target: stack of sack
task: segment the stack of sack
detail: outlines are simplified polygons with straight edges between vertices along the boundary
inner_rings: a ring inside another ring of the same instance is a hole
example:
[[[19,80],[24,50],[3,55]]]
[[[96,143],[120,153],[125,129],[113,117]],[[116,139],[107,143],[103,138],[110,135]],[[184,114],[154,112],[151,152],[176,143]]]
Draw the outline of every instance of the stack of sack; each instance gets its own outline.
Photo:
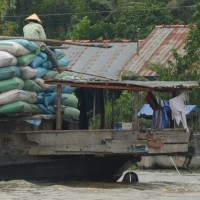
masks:
[[[64,72],[60,74],[54,69],[46,54],[40,51],[40,48],[33,42],[22,39],[17,39],[13,40],[1,40],[0,43],[0,116],[22,116],[40,114],[54,115],[56,112],[56,103],[57,91],[55,85],[48,85],[44,83],[44,79],[51,78],[72,79],[75,77],[69,72]],[[76,88],[68,86],[62,86],[62,104],[63,118],[67,121],[79,120],[80,111],[77,109],[78,105],[78,101],[76,97],[73,93]],[[62,50],[54,49],[54,52],[58,61],[62,67],[67,68],[69,61],[63,56],[65,56]]]

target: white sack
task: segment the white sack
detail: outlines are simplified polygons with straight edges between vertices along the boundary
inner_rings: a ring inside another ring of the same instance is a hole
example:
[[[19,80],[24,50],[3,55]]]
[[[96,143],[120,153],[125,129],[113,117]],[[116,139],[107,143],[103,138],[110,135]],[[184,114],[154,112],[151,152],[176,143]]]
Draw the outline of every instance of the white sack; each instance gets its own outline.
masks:
[[[7,41],[0,41],[0,51],[4,51],[8,52],[13,55],[15,56],[19,56],[28,54],[31,52],[24,47],[18,43],[17,42]]]
[[[33,80],[44,90],[49,90],[50,89],[50,85],[49,84],[45,84],[43,79],[41,78],[37,78]]]
[[[8,66],[15,65],[17,64],[17,60],[15,56],[5,51],[0,51],[0,67],[4,67]]]
[[[19,67],[21,72],[21,78],[24,80],[31,79],[35,77],[38,71],[37,69],[34,69],[28,66],[21,66],[23,67]]]
[[[3,105],[17,101],[23,101],[29,103],[35,103],[37,100],[37,94],[34,92],[27,91],[23,90],[16,89],[12,90],[9,91],[5,92],[4,92],[0,94],[0,105]]]

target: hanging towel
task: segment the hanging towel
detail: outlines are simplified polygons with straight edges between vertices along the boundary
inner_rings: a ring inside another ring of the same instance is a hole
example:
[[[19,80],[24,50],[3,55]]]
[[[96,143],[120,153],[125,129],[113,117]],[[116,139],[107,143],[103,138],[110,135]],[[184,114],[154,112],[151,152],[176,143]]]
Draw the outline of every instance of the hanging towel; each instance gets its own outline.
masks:
[[[172,115],[172,119],[174,119],[179,126],[180,122],[182,122],[184,129],[186,129],[187,132],[189,132],[189,130],[187,124],[185,112],[184,108],[185,104],[185,101],[189,100],[188,99],[188,94],[185,92],[184,92],[182,93],[178,96],[171,99],[169,101],[170,106]]]

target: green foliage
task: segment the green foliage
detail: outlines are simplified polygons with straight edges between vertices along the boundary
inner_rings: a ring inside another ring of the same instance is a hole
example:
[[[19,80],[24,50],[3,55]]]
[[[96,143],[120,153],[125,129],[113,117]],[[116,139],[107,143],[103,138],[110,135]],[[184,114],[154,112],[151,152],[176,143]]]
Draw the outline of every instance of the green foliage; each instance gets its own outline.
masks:
[[[132,120],[132,108],[133,92],[127,91],[123,91],[121,95],[117,98],[117,96],[112,103],[112,98],[107,95],[107,99],[105,109],[106,107],[106,128],[112,128],[113,124],[113,123],[120,122],[131,122]],[[89,125],[90,129],[98,129],[100,126],[100,116],[96,114],[95,118],[91,118],[89,122]]]
[[[128,122],[132,121],[132,108],[133,92],[131,91],[123,91],[119,98],[115,100],[114,105],[114,110],[115,122]]]
[[[113,126],[114,120],[113,122],[114,118],[114,114],[113,110],[114,102],[112,106],[112,102],[109,98],[108,101],[106,103],[106,128],[113,128]]]
[[[120,74],[121,74],[121,79],[124,80],[135,80],[142,81],[146,81],[149,79],[144,78],[146,77],[141,76],[136,73],[132,71],[124,70],[122,70]]]
[[[86,39],[95,40],[100,37],[103,37],[104,39],[108,38],[108,35],[112,35],[112,24],[109,24],[103,21],[99,21],[99,22],[93,25],[91,25],[91,22],[87,16],[85,16],[74,28],[72,32],[67,37],[67,39],[70,35],[70,38],[79,40],[84,39],[82,40]]]
[[[1,0],[0,9],[0,11],[1,17],[5,15],[7,11],[8,7],[8,1],[6,0]]]
[[[91,26],[91,39],[94,40],[100,38],[98,37],[102,37],[104,39],[109,39],[110,37],[112,38],[114,37],[113,30],[113,25],[111,23],[107,23],[103,21],[101,21]]]
[[[99,129],[100,127],[100,115],[99,114],[94,117],[89,119],[89,129]]]
[[[16,8],[15,5],[15,0],[1,0],[0,5],[0,12],[1,20],[3,20],[6,15],[6,14],[10,13],[8,12]]]
[[[168,10],[164,9],[163,9],[157,5],[156,5],[148,3],[144,4],[140,4],[136,6],[132,6],[125,9],[127,10],[120,12],[118,19],[116,23],[116,37],[119,38],[124,38],[137,39],[138,37],[144,39],[142,38],[146,38],[155,27],[156,25],[161,24],[175,24],[180,23],[179,21],[173,18],[173,17]],[[139,30],[138,34],[137,30]]]
[[[197,74],[193,73],[193,71],[189,70],[189,66],[188,64],[185,56],[181,56],[180,53],[179,55],[175,49],[173,51],[174,60],[169,62],[167,67],[157,64],[153,63],[149,64],[149,68],[157,73],[157,80],[164,81],[182,81],[195,80]]]
[[[15,35],[15,31],[18,27],[18,25],[16,23],[12,22],[5,22],[1,24],[0,25],[0,35],[4,36],[8,36]]]
[[[106,110],[106,128],[112,128],[114,123],[121,122],[132,122],[132,104],[134,100],[134,92],[125,90],[118,96],[114,92],[113,95],[107,95],[107,99],[105,108]],[[90,122],[90,128],[95,129],[100,127],[100,117],[98,114],[96,117],[91,119]],[[127,72],[125,72],[125,77],[127,78],[130,74],[130,77],[133,77],[138,80],[144,81],[147,80],[143,77],[137,76],[134,74]],[[144,102],[144,97],[147,93],[141,93],[140,95],[141,99],[139,99],[139,107],[143,106]],[[140,122],[143,126],[144,127],[150,127],[150,121],[142,120],[141,118]]]
[[[200,18],[199,20],[200,14],[200,3],[198,3],[196,7],[196,11],[194,15],[193,14],[192,22],[196,25],[190,27],[190,30],[188,38],[185,49],[186,49],[186,54],[185,58],[187,59],[188,64],[191,64],[197,62],[199,60],[200,52],[199,54],[200,42]]]
[[[200,1],[198,0],[189,0],[191,1],[185,0],[172,0],[167,3],[167,8],[171,10],[172,15],[179,20],[183,21],[184,24],[189,24],[191,20],[191,18],[194,12],[194,5],[198,3]]]
[[[199,66],[200,58],[200,54],[199,50],[200,46],[200,19],[199,21],[200,13],[200,2],[196,7],[196,11],[192,17],[192,21],[195,25],[196,26],[192,25],[191,24],[189,34],[186,42],[185,49],[186,53],[183,56],[178,54],[175,49],[174,52],[173,50],[175,61],[176,62],[171,62],[169,63],[171,67],[175,73],[174,74],[178,79],[179,80],[198,80],[200,75]]]
[[[90,3],[88,5],[89,9],[93,12],[96,12],[94,13],[89,17],[93,20],[94,23],[100,20],[100,21],[104,19],[104,18],[108,16],[112,9],[108,3],[106,2],[108,1],[103,1],[99,2],[98,0],[95,1],[96,0],[90,1]]]
[[[142,126],[142,129],[149,128],[151,128],[152,124],[152,119],[149,119],[139,118],[139,124],[141,128]]]
[[[163,9],[163,4],[159,3],[155,4],[151,3],[148,1],[143,1],[143,3],[133,4],[122,4],[125,6],[122,6],[115,1],[115,4],[109,4],[109,7],[107,4],[99,3],[96,1],[90,1],[88,6],[93,12],[88,14],[87,18],[90,22],[90,26],[85,27],[89,29],[83,31],[88,33],[82,35],[81,39],[97,39],[98,37],[102,37],[105,39],[110,39],[115,40],[127,38],[129,39],[146,38],[149,33],[154,29],[155,25],[160,24],[176,24],[181,22],[173,18],[173,16],[167,9]],[[71,35],[76,35],[75,39],[79,39],[78,35],[80,36],[80,32],[76,27],[80,25],[84,29],[82,22],[83,18],[75,27]],[[77,30],[78,32],[77,35],[75,33]],[[136,31],[139,30],[139,32]]]
[[[160,66],[155,64],[151,64],[150,67],[152,70],[156,71],[157,77],[158,80],[171,81],[199,81],[200,83],[200,71],[199,67],[200,63],[200,51],[199,53],[200,45],[200,2],[199,4],[197,4],[195,15],[194,13],[192,20],[195,25],[191,25],[187,41],[186,42],[185,51],[185,55],[179,55],[175,49],[173,50],[174,60],[169,62],[169,66],[168,67]],[[190,94],[190,103],[200,105],[199,101],[200,97],[200,87],[196,87]]]
[[[115,95],[111,97],[112,96],[107,95],[107,99],[105,109],[106,107],[106,128],[113,128],[113,124],[120,122],[132,122],[132,104],[134,100],[134,92],[125,90],[118,96]],[[100,115],[96,115],[95,118],[91,118],[89,123],[90,125],[90,129],[98,129],[100,126]],[[149,128],[151,124],[151,122],[150,120],[146,120],[140,119],[140,123],[142,126],[143,127],[147,127]],[[144,99],[146,95],[146,93],[141,93],[140,95],[141,99],[139,99],[139,108],[143,106],[144,102]],[[112,98],[114,98],[113,100],[112,102]]]
[[[26,0],[15,0],[16,10],[15,8],[14,14],[18,16],[20,16],[19,22],[18,23],[21,28],[19,31],[21,35],[22,33],[22,28],[24,25],[24,18],[34,13],[36,13],[41,19],[43,23],[44,28],[48,38],[58,38],[61,36],[65,35],[69,26],[70,20],[70,14],[72,10],[71,9],[71,5],[69,0],[68,1],[64,0],[39,0],[41,1],[35,0],[28,1]]]
[[[89,39],[90,37],[90,21],[86,15],[75,27],[72,33],[71,34],[72,39]]]
[[[6,21],[5,19],[6,15],[9,11],[10,10],[14,9],[15,7],[14,0],[1,0],[0,7],[0,17],[1,15],[0,22],[0,34],[5,36],[9,36],[14,34],[16,29],[17,29],[18,26],[17,23],[10,21]]]
[[[193,7],[188,7],[193,4],[198,0],[188,1],[183,0],[177,1],[171,0],[151,0],[153,1],[145,0],[140,0],[136,1],[132,0],[100,0],[102,1],[94,0],[33,0],[29,1],[25,0],[1,0],[0,11],[2,19],[5,18],[6,21],[12,21],[19,25],[18,34],[22,35],[22,28],[24,24],[24,18],[34,13],[38,14],[42,21],[48,38],[71,39],[71,35],[77,39],[95,39],[99,38],[116,40],[121,39],[130,39],[145,38],[154,29],[155,25],[162,24],[175,24],[190,21],[190,17],[193,12]],[[83,26],[83,21],[86,16],[90,22],[88,26]],[[180,7],[180,9],[173,9],[174,6],[185,6],[186,4],[187,7]],[[80,30],[84,32],[80,34]],[[9,19],[13,16],[12,20]]]

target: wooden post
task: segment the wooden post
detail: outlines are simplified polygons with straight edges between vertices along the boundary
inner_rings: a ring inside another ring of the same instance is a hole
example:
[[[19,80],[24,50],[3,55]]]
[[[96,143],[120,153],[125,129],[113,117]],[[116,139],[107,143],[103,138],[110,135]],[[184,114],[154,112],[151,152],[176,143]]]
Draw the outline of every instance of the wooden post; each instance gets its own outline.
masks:
[[[139,91],[135,91],[134,94],[132,102],[132,128],[133,130],[137,130],[139,129],[138,116],[137,114],[138,112],[139,96]]]
[[[94,88],[94,92],[93,103],[93,118],[95,118],[96,114],[96,90]]]
[[[112,100],[111,98],[112,103],[111,101],[112,107],[112,121],[111,124],[112,122],[111,127],[112,129],[114,126],[114,120],[115,122],[114,113],[114,91],[112,91],[112,98],[111,96]]]
[[[101,111],[100,109],[101,117],[101,126],[100,124],[101,127],[99,128],[104,129],[105,127],[105,103],[104,94],[104,90],[102,89],[99,90],[100,94],[100,107]]]
[[[56,130],[61,130],[62,124],[62,112],[61,103],[61,99],[62,87],[61,85],[57,85],[57,103],[56,118]]]

